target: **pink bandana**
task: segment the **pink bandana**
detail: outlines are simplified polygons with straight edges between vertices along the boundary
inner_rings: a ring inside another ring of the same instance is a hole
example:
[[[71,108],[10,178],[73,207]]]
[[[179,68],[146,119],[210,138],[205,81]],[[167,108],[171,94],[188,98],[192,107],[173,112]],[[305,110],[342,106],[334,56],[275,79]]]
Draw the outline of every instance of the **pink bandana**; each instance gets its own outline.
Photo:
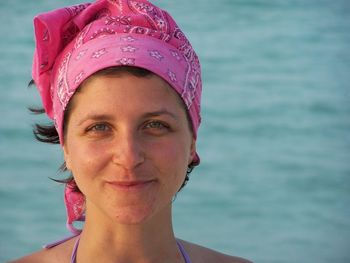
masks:
[[[64,8],[38,15],[34,20],[36,46],[32,71],[33,78],[39,90],[46,113],[54,122],[59,135],[61,145],[63,145],[63,123],[64,111],[75,91],[84,80],[99,70],[113,66],[136,66],[150,70],[167,81],[181,97],[186,105],[192,121],[193,131],[195,138],[200,122],[200,100],[202,87],[200,66],[198,58],[188,40],[171,16],[165,11],[144,0],[98,0],[93,3],[88,3]],[[72,231],[76,231],[72,225],[74,221],[83,220],[84,206],[84,198],[82,194],[72,191],[72,186],[67,185],[65,192],[65,200],[68,216],[67,223]],[[197,153],[194,162],[199,163],[199,158]]]

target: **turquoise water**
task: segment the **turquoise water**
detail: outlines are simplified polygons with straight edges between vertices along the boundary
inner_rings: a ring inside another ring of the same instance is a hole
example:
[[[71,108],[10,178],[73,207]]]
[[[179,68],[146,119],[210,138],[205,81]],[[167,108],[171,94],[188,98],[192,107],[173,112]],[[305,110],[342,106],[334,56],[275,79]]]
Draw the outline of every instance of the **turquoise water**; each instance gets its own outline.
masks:
[[[350,2],[346,0],[219,0],[165,1],[157,0],[156,3],[170,11],[188,35],[202,60],[204,81],[203,102],[203,122],[198,141],[202,164],[193,173],[189,184],[176,200],[174,211],[175,229],[178,236],[231,254],[238,255],[263,263],[322,262],[343,263],[350,262],[350,38]],[[26,107],[39,103],[35,89],[25,89],[29,79],[33,46],[31,21],[34,14],[78,1],[11,0],[0,3],[0,91],[0,111],[4,113],[0,125],[0,262],[37,250],[42,244],[66,236],[62,188],[47,178],[54,177],[62,158],[58,147],[38,144],[31,136],[31,125],[35,118],[26,112]]]

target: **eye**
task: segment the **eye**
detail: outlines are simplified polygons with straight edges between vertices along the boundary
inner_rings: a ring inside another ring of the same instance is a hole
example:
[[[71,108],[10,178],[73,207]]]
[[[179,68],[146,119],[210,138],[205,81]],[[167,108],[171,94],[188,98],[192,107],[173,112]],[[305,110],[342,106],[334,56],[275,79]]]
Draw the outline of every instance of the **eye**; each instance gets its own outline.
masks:
[[[106,124],[102,123],[99,123],[95,124],[91,126],[86,130],[89,132],[105,132],[110,130],[110,127]]]
[[[152,131],[164,131],[169,129],[169,125],[166,124],[166,123],[159,121],[151,121],[147,123],[146,123],[144,127],[146,129],[148,129]]]
[[[165,126],[163,125],[164,124],[158,121],[153,121],[146,124],[147,129],[148,128],[157,129],[165,128]]]

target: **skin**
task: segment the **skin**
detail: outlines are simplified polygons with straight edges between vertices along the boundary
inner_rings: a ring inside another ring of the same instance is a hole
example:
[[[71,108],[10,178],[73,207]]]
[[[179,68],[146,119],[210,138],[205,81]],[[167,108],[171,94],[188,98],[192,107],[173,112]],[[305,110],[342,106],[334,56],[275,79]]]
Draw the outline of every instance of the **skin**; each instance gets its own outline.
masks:
[[[160,78],[154,75],[142,78],[125,73],[117,76],[95,76],[90,78],[73,97],[71,111],[65,136],[64,154],[68,169],[71,170],[78,185],[86,199],[86,220],[78,248],[77,262],[90,262],[98,257],[98,262],[153,262],[185,262],[177,246],[172,226],[172,200],[184,181],[187,167],[195,156],[196,144],[189,126],[185,110],[177,94]],[[14,262],[69,262],[75,240],[75,238],[51,249],[40,251]],[[250,262],[239,258],[228,256],[188,242],[181,241],[193,262]]]

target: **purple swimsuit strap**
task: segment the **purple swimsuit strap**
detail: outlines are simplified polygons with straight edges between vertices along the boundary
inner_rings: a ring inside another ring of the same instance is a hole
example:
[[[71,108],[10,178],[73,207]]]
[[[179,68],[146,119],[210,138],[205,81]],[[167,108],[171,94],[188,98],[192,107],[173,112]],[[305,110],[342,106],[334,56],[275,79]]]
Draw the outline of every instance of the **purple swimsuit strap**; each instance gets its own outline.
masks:
[[[47,244],[43,245],[43,248],[48,249],[49,249],[56,246],[61,244],[73,238],[74,238],[80,234],[81,233],[71,236],[68,237],[54,242]]]
[[[80,237],[78,237],[73,248],[73,251],[71,257],[71,263],[76,263],[76,259],[77,251],[80,239]]]
[[[177,239],[176,242],[181,253],[185,261],[185,263],[191,263],[190,259],[183,246]],[[75,243],[72,254],[71,259],[71,263],[76,263],[76,259],[77,251],[79,243],[80,238],[78,237]]]
[[[185,261],[185,263],[191,263],[191,261],[188,254],[186,252],[182,244],[177,240],[176,241],[178,246],[183,257]]]

